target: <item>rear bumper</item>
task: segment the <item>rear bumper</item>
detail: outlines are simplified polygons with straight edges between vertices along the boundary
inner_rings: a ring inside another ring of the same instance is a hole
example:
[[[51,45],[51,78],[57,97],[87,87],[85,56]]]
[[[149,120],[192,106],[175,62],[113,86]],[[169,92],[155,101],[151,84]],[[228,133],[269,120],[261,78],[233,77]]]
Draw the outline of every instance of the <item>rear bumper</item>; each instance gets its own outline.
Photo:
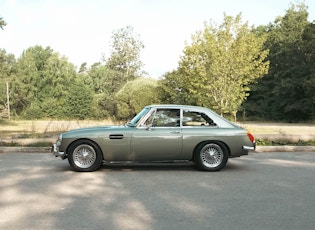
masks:
[[[242,150],[237,153],[235,153],[229,156],[229,158],[242,157],[240,156],[248,155],[248,152],[251,151],[255,151],[256,147],[256,145],[254,142],[254,146],[250,146],[246,145],[242,146]]]
[[[243,150],[248,151],[254,151],[256,149],[256,145],[252,146],[243,146]]]

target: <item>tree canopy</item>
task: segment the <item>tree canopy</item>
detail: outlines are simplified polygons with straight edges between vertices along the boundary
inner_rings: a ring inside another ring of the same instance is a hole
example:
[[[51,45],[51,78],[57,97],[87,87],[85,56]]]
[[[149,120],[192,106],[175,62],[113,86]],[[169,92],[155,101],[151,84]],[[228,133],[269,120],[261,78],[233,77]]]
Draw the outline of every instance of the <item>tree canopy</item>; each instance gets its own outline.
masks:
[[[270,62],[270,72],[256,84],[252,86],[253,93],[244,105],[246,112],[251,116],[259,116],[264,119],[271,120],[295,121],[302,120],[308,120],[314,118],[314,99],[315,91],[313,90],[315,73],[314,69],[315,57],[314,49],[315,39],[315,35],[314,24],[307,21],[308,14],[307,7],[302,3],[297,5],[293,5],[288,9],[283,17],[279,17],[272,23],[266,26],[261,26],[260,31],[269,36],[264,46],[270,50],[268,59]]]
[[[174,74],[171,79],[178,85],[183,85],[184,92],[188,92],[190,96],[196,104],[212,108],[222,114],[226,113],[235,115],[242,103],[248,95],[249,88],[248,85],[260,78],[268,72],[269,62],[265,60],[268,54],[268,50],[263,48],[265,36],[259,36],[252,32],[247,23],[241,24],[241,16],[239,13],[235,18],[225,15],[223,23],[218,28],[212,24],[205,24],[204,30],[197,32],[192,38],[192,44],[185,47],[183,55],[179,63],[178,73]]]
[[[5,21],[4,21],[2,17],[0,17],[0,28],[3,30],[6,25],[7,25]]]
[[[116,95],[117,104],[118,110],[118,117],[121,119],[127,119],[131,118],[139,112],[140,112],[143,107],[150,104],[157,104],[160,102],[158,98],[158,92],[157,90],[158,84],[157,80],[149,78],[140,78],[135,80],[127,82],[124,86]]]
[[[144,46],[138,34],[134,33],[132,26],[128,26],[115,31],[114,31],[112,35],[111,50],[109,58],[106,61],[106,65],[109,69],[117,71],[123,73],[123,81],[126,82],[129,80],[133,80],[138,77],[142,76],[141,67],[142,69],[143,64],[140,58],[140,53]]]

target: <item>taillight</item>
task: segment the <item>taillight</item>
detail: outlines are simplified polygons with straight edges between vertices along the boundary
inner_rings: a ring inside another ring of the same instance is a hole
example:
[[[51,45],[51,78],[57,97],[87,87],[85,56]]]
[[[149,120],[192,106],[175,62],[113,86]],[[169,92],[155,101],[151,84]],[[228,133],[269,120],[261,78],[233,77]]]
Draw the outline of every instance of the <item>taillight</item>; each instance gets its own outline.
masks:
[[[248,131],[247,132],[248,137],[252,143],[255,143],[255,139],[253,135]]]

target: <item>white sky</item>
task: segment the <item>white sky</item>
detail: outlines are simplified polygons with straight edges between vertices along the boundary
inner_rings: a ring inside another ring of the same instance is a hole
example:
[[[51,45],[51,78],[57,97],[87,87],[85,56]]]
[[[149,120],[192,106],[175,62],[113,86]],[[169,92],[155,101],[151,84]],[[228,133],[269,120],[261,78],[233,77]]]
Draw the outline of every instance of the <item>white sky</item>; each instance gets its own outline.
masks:
[[[150,76],[158,78],[168,71],[176,69],[186,41],[190,42],[191,35],[203,28],[204,22],[212,21],[218,24],[222,24],[224,12],[232,17],[242,12],[242,19],[250,25],[266,25],[278,16],[284,16],[286,10],[290,7],[290,3],[296,3],[296,1],[284,0],[0,0],[0,15],[8,24],[0,33],[0,48],[5,49],[7,53],[13,53],[17,59],[24,50],[32,46],[39,45],[44,47],[49,46],[56,52],[67,57],[69,61],[79,67],[83,62],[87,62],[89,66],[101,60],[103,54],[109,54],[109,44],[113,31],[127,26],[132,26],[135,32],[139,34],[145,47],[142,51],[141,61],[145,64],[144,69]],[[304,3],[308,6],[309,22],[315,21],[315,0],[305,0]]]

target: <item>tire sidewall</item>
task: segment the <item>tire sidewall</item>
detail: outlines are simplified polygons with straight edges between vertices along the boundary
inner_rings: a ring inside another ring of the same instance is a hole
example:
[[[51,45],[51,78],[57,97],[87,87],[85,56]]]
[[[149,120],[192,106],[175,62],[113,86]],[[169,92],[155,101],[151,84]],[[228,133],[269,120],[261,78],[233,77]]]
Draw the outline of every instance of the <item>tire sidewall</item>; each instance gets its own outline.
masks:
[[[227,164],[229,153],[228,148],[222,143],[214,141],[206,141],[208,142],[201,143],[196,149],[196,151],[194,155],[194,160],[198,168],[203,171],[218,171],[225,167],[226,163]],[[201,158],[201,151],[204,146],[208,145],[209,144],[214,144],[218,146],[222,149],[223,155],[223,159],[219,165],[215,167],[209,167],[204,164]]]
[[[101,166],[102,162],[103,159],[101,150],[100,149],[94,142],[87,140],[77,140],[70,145],[68,151],[67,150],[68,160],[70,165],[75,171],[82,172],[91,172],[96,170]],[[94,150],[96,154],[96,158],[94,162],[90,167],[86,168],[79,167],[79,166],[74,163],[73,154],[74,150],[81,145],[87,145],[91,146]]]

